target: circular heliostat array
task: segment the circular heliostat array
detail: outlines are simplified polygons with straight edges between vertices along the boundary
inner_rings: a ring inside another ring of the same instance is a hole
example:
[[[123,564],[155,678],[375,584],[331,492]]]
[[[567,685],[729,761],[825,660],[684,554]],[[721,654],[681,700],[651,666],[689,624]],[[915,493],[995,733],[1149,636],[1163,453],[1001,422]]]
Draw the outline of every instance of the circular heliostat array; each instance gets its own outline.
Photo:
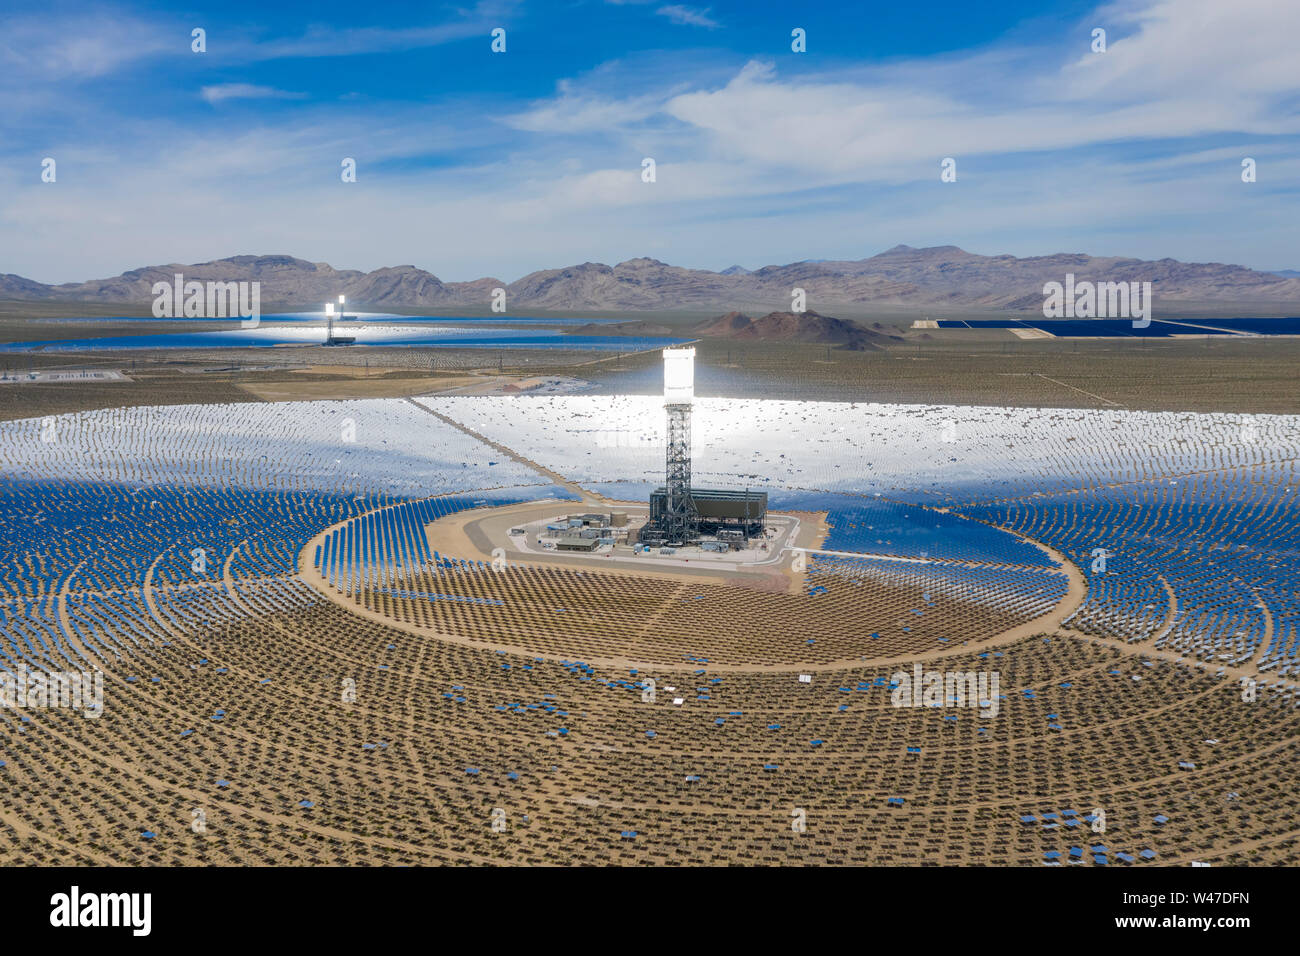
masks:
[[[724,668],[791,669],[910,659],[949,652],[959,646],[986,648],[1038,630],[1053,631],[1083,599],[1083,575],[1058,555],[998,529],[910,508],[918,525],[939,517],[956,539],[949,547],[941,533],[929,536],[926,555],[903,556],[882,541],[883,553],[788,548],[764,561],[768,574],[745,573],[715,561],[601,556],[524,555],[472,544],[473,532],[493,518],[491,509],[451,510],[434,500],[400,504],[345,521],[309,542],[303,553],[303,576],[324,595],[362,614],[417,634],[555,660],[578,659],[591,663],[692,668],[697,661]],[[431,542],[453,538],[439,524],[469,525],[458,552],[440,552]],[[886,519],[878,501],[862,501],[844,522]],[[499,525],[528,512],[509,505]],[[824,514],[803,514],[803,524],[825,524]],[[533,506],[537,514],[555,510],[553,504]]]

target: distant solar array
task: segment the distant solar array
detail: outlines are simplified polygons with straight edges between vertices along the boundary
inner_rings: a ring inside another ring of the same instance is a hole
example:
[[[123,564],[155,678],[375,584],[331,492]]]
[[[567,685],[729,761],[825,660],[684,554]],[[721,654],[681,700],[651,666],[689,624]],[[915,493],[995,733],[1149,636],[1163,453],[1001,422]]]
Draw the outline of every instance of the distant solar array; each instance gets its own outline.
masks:
[[[1152,319],[1148,327],[1134,327],[1132,319],[1044,319],[936,320],[940,329],[1029,329],[1045,332],[1057,337],[1121,337],[1154,338],[1190,335],[1300,335],[1300,317],[1282,318],[1174,319]]]

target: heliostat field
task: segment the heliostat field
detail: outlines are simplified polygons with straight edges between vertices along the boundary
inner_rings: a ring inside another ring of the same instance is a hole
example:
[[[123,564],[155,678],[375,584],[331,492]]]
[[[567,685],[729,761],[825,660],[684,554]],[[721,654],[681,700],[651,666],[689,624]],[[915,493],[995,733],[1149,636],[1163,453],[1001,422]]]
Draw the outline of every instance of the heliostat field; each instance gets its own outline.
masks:
[[[1,423],[0,660],[11,705],[0,712],[0,855],[41,863],[956,863],[1106,866],[1296,862],[1300,540],[1300,418],[1269,416],[697,399],[693,415],[696,483],[766,493],[771,515],[796,527],[743,569],[688,550],[602,542],[589,553],[527,552],[511,526],[583,513],[633,515],[664,476],[663,404],[657,398],[559,396],[400,399],[111,409]]]

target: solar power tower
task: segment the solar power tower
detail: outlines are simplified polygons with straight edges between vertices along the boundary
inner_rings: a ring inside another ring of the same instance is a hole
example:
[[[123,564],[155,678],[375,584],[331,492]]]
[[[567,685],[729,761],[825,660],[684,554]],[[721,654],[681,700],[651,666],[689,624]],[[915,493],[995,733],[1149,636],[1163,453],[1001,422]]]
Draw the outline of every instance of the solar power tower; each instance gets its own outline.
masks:
[[[691,495],[691,419],[693,399],[693,380],[695,348],[663,349],[664,367],[664,394],[667,417],[666,474],[666,506],[660,525],[670,543],[696,542],[699,538],[699,517]]]

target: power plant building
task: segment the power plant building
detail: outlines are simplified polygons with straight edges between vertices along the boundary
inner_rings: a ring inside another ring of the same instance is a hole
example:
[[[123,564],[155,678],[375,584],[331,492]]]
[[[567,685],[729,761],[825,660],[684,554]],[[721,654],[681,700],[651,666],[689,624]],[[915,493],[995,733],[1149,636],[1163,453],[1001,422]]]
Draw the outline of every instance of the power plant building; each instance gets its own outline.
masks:
[[[708,489],[690,489],[690,499],[695,515],[694,526],[698,536],[713,536],[725,539],[762,537],[765,531],[768,497],[766,491],[739,491]],[[661,487],[652,492],[650,498],[650,524],[659,527],[668,512],[668,497],[666,488]]]

